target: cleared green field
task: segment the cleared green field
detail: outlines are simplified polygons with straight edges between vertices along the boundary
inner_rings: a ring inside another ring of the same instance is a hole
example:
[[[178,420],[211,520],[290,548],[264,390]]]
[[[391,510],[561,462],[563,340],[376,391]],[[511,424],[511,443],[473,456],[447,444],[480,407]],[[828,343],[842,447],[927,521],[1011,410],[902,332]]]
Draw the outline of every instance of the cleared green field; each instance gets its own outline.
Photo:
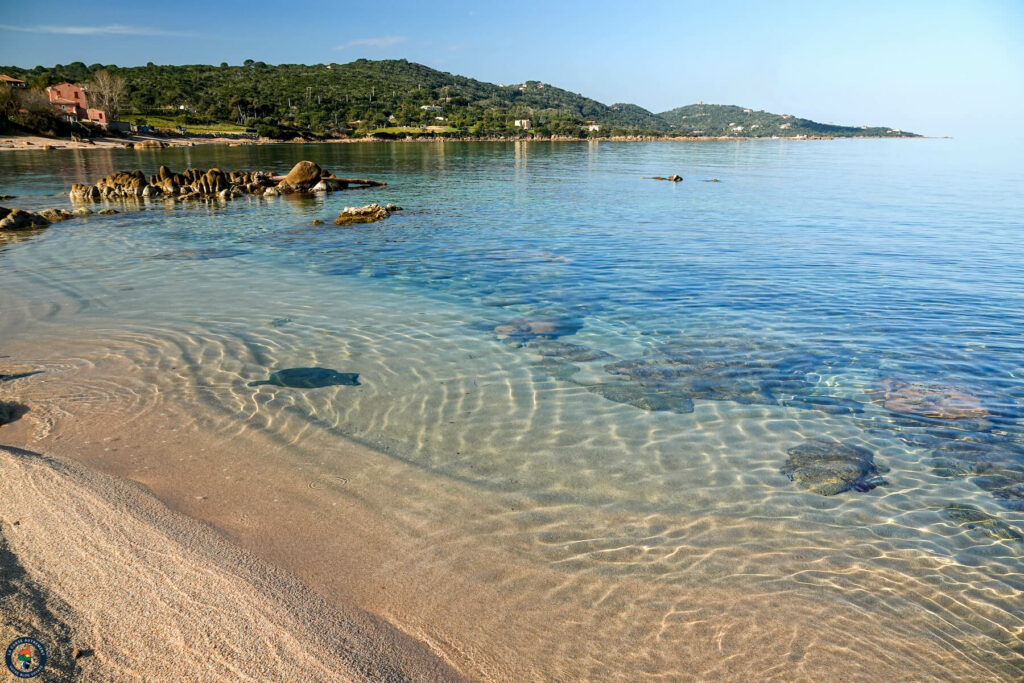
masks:
[[[144,120],[146,125],[156,128],[168,128],[175,129],[179,126],[184,126],[190,133],[234,133],[241,134],[245,132],[245,127],[225,122],[206,124],[186,124],[180,117],[170,117],[130,114],[121,114],[121,120],[133,123],[140,119]]]
[[[372,130],[369,134],[378,133],[385,133],[394,135],[403,134],[411,134],[437,132],[455,132],[457,129],[450,127],[441,128],[435,127],[430,127],[434,130],[429,130],[419,127],[403,126],[397,127],[389,127]]]

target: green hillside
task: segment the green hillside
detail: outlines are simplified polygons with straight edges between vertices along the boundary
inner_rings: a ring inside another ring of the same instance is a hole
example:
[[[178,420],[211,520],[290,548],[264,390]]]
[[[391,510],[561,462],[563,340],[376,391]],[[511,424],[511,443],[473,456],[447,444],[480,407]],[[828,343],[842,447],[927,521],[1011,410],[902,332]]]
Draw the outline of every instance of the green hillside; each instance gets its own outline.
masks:
[[[886,127],[860,127],[826,124],[788,115],[782,115],[730,105],[693,104],[658,114],[669,126],[672,134],[699,137],[718,137],[722,136],[741,137],[796,137],[800,136],[817,137],[918,137],[914,134]]]
[[[247,60],[243,65],[154,65],[134,67],[77,63],[27,69],[0,66],[0,72],[23,79],[36,89],[64,80],[85,83],[102,69],[125,79],[127,91],[120,118],[158,126],[183,125],[193,130],[248,126],[272,137],[292,137],[297,134],[330,135],[407,134],[410,129],[442,135],[471,136],[550,136],[601,137],[630,134],[722,136],[824,136],[909,135],[876,128],[839,127],[725,106],[691,105],[657,115],[632,103],[608,105],[575,93],[534,80],[515,84],[494,84],[448,73],[404,60],[357,60],[346,64],[272,65]],[[529,129],[514,123],[528,118]]]

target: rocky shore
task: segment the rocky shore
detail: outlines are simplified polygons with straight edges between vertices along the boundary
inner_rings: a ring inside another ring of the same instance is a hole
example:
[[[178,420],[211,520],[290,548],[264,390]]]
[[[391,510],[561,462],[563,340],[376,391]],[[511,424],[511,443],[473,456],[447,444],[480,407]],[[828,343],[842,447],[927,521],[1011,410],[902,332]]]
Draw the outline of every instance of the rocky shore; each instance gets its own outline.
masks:
[[[312,161],[300,161],[284,177],[263,171],[246,171],[236,170],[228,172],[215,168],[207,170],[193,168],[180,173],[173,172],[166,166],[161,166],[156,174],[148,176],[140,170],[114,172],[91,185],[73,184],[69,195],[72,202],[82,202],[149,197],[172,197],[182,199],[217,197],[224,199],[245,195],[277,196],[281,194],[331,192],[348,189],[387,185],[383,182],[363,179],[338,178]]]

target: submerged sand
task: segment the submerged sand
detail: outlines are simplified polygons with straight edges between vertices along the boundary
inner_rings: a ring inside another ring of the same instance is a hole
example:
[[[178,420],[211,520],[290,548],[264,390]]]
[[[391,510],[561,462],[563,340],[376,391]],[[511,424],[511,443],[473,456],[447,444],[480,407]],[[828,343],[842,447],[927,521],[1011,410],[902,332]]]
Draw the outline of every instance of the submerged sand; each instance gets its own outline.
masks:
[[[457,680],[457,675],[417,643],[384,622],[360,610],[333,607],[286,572],[274,568],[228,542],[210,528],[171,511],[139,487],[63,459],[0,446],[0,638],[4,643],[30,633],[49,649],[48,675],[54,680],[236,681]]]

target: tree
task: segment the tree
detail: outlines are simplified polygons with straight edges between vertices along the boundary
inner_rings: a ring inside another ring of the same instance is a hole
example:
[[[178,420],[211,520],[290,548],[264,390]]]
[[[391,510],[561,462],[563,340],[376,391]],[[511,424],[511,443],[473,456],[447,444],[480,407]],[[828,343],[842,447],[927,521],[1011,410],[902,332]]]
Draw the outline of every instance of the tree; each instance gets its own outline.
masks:
[[[98,107],[106,112],[110,120],[117,121],[120,110],[127,93],[127,85],[124,78],[105,70],[100,70],[93,74],[93,78],[88,85],[88,91],[96,100]]]

